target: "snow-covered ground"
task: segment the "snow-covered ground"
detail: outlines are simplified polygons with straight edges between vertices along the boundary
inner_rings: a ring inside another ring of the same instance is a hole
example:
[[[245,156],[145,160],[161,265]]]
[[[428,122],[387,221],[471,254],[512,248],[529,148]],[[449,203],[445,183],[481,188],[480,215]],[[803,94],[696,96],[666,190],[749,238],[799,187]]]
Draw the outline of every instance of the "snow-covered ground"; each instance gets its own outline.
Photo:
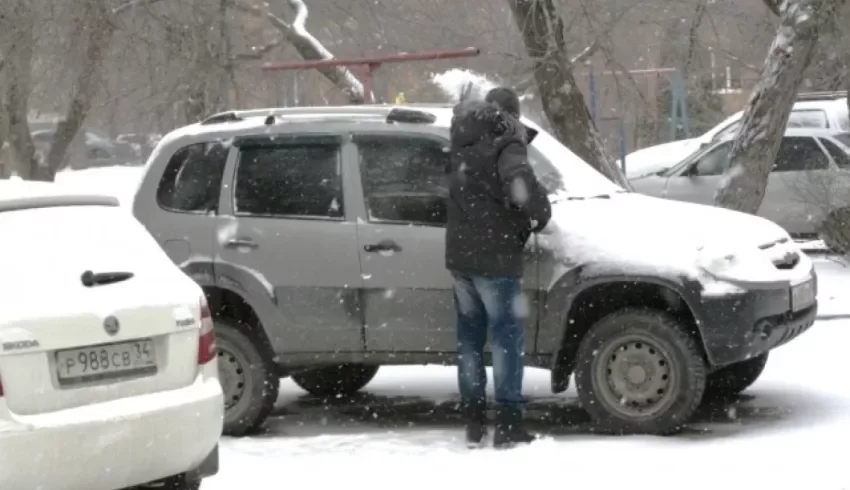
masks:
[[[385,368],[359,396],[325,405],[284,379],[274,417],[267,422],[265,433],[239,439],[222,438],[220,474],[204,483],[204,490],[231,490],[239,487],[260,490],[307,484],[350,489],[381,489],[479,486],[503,488],[537,488],[550,485],[583,488],[676,489],[683,488],[850,489],[850,472],[843,466],[850,451],[850,391],[844,347],[850,344],[850,268],[838,260],[822,256],[815,259],[819,274],[821,319],[809,332],[774,353],[762,378],[742,396],[730,401],[705,403],[686,432],[672,437],[614,437],[591,434],[586,414],[577,406],[575,390],[552,396],[547,371],[527,370],[526,381],[529,426],[545,437],[530,446],[509,451],[467,450],[462,443],[462,425],[453,404],[457,400],[455,369],[435,366]],[[116,195],[124,203],[128,203],[137,183],[138,168],[113,168],[61,173],[58,180],[69,185]]]
[[[686,432],[672,437],[613,437],[592,434],[572,388],[563,395],[551,395],[547,371],[527,370],[525,388],[530,426],[545,437],[530,446],[509,451],[482,450],[470,451],[463,446],[461,422],[453,405],[457,398],[455,369],[435,366],[384,368],[360,396],[326,405],[304,393],[289,380],[283,380],[275,417],[266,422],[267,433],[251,437],[222,440],[220,473],[205,484],[205,490],[222,490],[245,486],[254,489],[275,489],[295,482],[350,489],[453,488],[475,485],[481,488],[541,488],[559,486],[578,488],[727,489],[761,488],[770,489],[850,489],[850,473],[845,466],[850,449],[850,387],[845,346],[850,345],[850,319],[821,320],[811,330],[774,353],[762,378],[745,394],[731,401],[705,403]],[[816,258],[821,281],[820,297],[825,313],[850,315],[850,270],[836,261]]]

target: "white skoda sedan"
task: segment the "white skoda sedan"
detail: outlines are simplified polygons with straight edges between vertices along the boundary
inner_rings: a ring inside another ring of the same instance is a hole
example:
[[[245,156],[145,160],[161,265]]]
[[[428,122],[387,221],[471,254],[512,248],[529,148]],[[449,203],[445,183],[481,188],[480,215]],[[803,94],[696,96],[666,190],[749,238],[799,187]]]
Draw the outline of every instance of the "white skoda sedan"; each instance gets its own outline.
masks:
[[[58,184],[33,184],[0,181],[0,490],[63,489],[112,490],[130,487],[182,490],[199,488],[202,479],[218,472],[217,444],[223,425],[223,397],[217,374],[216,346],[211,315],[200,287],[173,264],[146,230],[114,198],[56,193]]]

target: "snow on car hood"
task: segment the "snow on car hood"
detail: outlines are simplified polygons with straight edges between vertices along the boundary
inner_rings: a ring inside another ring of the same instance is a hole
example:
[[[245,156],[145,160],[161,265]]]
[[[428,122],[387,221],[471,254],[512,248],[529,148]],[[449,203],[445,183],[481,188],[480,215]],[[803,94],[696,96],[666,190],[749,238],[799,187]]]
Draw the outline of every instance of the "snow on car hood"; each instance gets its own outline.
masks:
[[[625,156],[626,166],[626,178],[633,179],[652,174],[671,167],[684,159],[700,148],[701,141],[699,138],[680,140],[640,149]]]
[[[553,204],[553,216],[550,224],[539,236],[539,244],[550,251],[565,264],[593,264],[612,268],[615,273],[645,273],[651,271],[673,275],[682,275],[702,280],[706,273],[701,263],[740,252],[752,260],[751,254],[760,254],[755,261],[765,263],[761,269],[750,268],[749,272],[760,277],[726,277],[735,280],[778,280],[774,273],[776,269],[768,257],[759,247],[787,240],[788,246],[794,246],[783,229],[770,221],[752,215],[714,207],[656,198],[633,193],[616,193],[609,197],[574,200],[561,200]]]

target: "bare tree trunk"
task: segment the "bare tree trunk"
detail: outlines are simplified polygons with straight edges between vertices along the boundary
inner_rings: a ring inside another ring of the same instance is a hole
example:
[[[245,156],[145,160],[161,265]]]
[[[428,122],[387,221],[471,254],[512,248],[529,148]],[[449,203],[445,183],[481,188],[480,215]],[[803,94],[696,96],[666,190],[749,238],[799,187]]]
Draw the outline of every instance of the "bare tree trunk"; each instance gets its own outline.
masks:
[[[29,100],[33,54],[35,13],[32,9],[32,5],[26,0],[15,1],[4,20],[6,24],[0,34],[5,42],[4,82],[3,89],[0,93],[0,110],[5,114],[3,126],[6,134],[7,152],[11,171],[24,179],[29,179],[37,170],[38,164],[35,154],[35,149],[28,124]]]
[[[558,139],[585,161],[611,180],[628,189],[630,185],[605,148],[592,119],[583,95],[573,75],[563,36],[563,22],[556,10],[552,0],[508,0],[515,21],[522,35],[527,53],[533,59],[535,80],[540,94],[542,107]]]
[[[46,172],[40,177],[44,180],[54,181],[56,172],[61,168],[69,147],[79,132],[91,108],[92,102],[97,92],[100,68],[106,55],[115,26],[111,17],[112,12],[106,7],[105,2],[97,0],[84,0],[77,18],[77,22],[71,38],[71,42],[79,42],[83,48],[83,55],[72,90],[68,108],[63,119],[58,126],[46,160],[47,164]]]
[[[757,213],[764,196],[768,177],[772,169],[785,128],[805,71],[810,62],[821,31],[833,17],[844,0],[785,0],[777,5],[781,22],[767,57],[758,82],[754,88],[742,119],[742,125],[732,149],[730,169],[715,196],[716,205],[749,213]],[[771,8],[777,4],[771,0],[765,0]]]
[[[239,10],[257,17],[266,18],[291,44],[304,60],[315,60],[330,59],[335,56],[316,38],[307,30],[306,23],[309,12],[305,2],[301,0],[287,0],[288,4],[295,12],[295,19],[290,23],[273,14],[268,8],[268,3],[263,7],[246,3],[242,0],[230,0],[233,6]],[[344,67],[321,67],[316,69],[321,73],[336,87],[347,96],[350,102],[354,104],[359,104],[365,101],[365,94],[363,85],[351,71]]]

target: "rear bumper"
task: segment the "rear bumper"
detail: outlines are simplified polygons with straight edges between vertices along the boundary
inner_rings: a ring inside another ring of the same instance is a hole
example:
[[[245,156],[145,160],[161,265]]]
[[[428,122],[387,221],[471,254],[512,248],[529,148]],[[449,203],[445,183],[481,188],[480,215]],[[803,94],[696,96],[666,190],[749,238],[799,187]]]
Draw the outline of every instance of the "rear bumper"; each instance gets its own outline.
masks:
[[[815,322],[818,306],[816,302],[807,308],[796,312],[792,311],[790,305],[790,294],[788,289],[772,289],[770,290],[748,290],[746,294],[714,299],[703,299],[701,306],[701,330],[709,360],[714,367],[721,367],[748,359],[780,346],[792,340],[810,328]]]
[[[218,464],[217,443],[221,434],[223,419],[223,402],[220,384],[216,378],[199,375],[194,384],[181,389],[133,397],[40,415],[0,417],[0,489],[63,489],[112,490],[136,485],[187,472],[194,479],[216,473]],[[9,412],[0,400],[0,414]]]

